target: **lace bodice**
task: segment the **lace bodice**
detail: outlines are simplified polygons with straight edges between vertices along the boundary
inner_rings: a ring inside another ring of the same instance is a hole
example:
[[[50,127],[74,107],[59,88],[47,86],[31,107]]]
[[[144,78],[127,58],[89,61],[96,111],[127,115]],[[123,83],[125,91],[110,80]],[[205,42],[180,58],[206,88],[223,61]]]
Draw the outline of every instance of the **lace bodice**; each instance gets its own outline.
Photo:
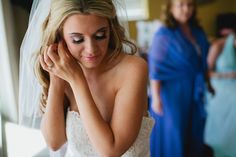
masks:
[[[68,111],[66,122],[66,128],[68,144],[66,153],[66,157],[99,157],[99,156],[96,152],[91,144],[89,139],[84,128],[81,120],[78,113],[73,111]],[[143,118],[140,131],[138,136],[136,140],[126,153],[121,156],[124,157],[148,157],[150,156],[149,149],[149,138],[152,127],[154,123],[154,120],[148,117],[143,117]]]

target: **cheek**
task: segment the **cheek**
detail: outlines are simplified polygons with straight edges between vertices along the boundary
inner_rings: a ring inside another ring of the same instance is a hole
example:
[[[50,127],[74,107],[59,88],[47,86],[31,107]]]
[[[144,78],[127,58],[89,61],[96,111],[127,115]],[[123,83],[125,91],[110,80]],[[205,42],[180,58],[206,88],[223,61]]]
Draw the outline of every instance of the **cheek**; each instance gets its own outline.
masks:
[[[194,11],[194,8],[192,6],[189,10],[189,14],[191,17]]]
[[[106,53],[108,48],[109,40],[107,40],[109,39],[105,40],[98,44],[99,45],[99,49],[102,53]]]
[[[101,44],[100,48],[101,52],[102,50],[104,54],[105,53],[108,51],[108,42]]]
[[[68,49],[72,56],[76,58],[79,57],[81,49],[79,46],[72,43],[68,43],[67,46]]]
[[[68,48],[70,52],[73,57],[77,57],[78,55],[78,54],[75,48],[71,47],[73,48],[69,47],[71,48]]]
[[[76,54],[77,50],[75,49],[77,49],[74,43],[72,43],[68,36],[64,36],[64,40],[67,46],[67,48],[73,57],[76,57],[77,52]]]
[[[179,16],[180,12],[180,9],[174,6],[173,7],[170,11],[173,17],[175,17],[175,18]]]
[[[172,12],[173,17],[176,19],[178,19],[179,15],[180,15],[180,11],[176,10],[178,9],[173,9]]]

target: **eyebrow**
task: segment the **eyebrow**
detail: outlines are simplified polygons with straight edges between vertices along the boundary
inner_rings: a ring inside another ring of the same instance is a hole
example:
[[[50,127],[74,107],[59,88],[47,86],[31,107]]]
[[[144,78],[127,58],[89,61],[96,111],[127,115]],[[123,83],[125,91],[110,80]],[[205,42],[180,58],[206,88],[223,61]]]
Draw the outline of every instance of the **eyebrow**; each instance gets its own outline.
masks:
[[[92,34],[95,34],[99,32],[102,32],[108,29],[107,25],[106,27],[102,27],[100,28],[94,33]],[[68,34],[72,35],[83,35],[83,34],[76,32],[73,32]]]

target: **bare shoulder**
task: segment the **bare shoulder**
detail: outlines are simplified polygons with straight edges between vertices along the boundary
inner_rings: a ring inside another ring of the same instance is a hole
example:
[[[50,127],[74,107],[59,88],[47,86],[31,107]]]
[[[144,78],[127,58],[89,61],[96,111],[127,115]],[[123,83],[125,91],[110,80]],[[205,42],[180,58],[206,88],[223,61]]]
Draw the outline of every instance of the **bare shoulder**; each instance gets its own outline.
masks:
[[[132,55],[125,55],[122,59],[118,66],[116,67],[118,68],[120,73],[125,74],[129,74],[129,75],[133,74],[137,75],[142,74],[144,74],[148,72],[148,68],[147,63],[144,59],[138,56]]]
[[[220,49],[224,46],[226,39],[227,38],[221,38],[216,40],[212,43],[212,47],[214,47],[218,49]]]
[[[144,82],[142,83],[147,82],[148,76],[148,66],[146,61],[140,57],[133,55],[124,55],[117,65],[116,65],[114,69],[115,71],[115,75],[113,75],[114,81],[116,81],[117,84],[116,85],[119,89],[122,85],[126,85],[125,86],[131,82],[131,83],[140,82],[138,83]]]
[[[226,39],[227,38],[222,38],[218,39],[212,42],[209,52],[209,56],[211,57],[212,56],[218,56],[221,52],[224,46]]]

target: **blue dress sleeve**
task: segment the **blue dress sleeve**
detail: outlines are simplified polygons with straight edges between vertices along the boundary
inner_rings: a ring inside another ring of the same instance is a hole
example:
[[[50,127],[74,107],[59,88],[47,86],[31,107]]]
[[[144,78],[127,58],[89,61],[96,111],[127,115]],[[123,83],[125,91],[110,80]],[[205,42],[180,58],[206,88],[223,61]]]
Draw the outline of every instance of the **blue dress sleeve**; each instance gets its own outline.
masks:
[[[152,44],[149,50],[148,55],[149,73],[149,75],[150,79],[155,80],[159,80],[161,76],[160,75],[161,72],[159,66],[161,64],[163,64],[167,54],[169,45],[169,38],[167,34],[169,33],[167,31],[165,27],[161,28],[155,33],[152,43]]]

